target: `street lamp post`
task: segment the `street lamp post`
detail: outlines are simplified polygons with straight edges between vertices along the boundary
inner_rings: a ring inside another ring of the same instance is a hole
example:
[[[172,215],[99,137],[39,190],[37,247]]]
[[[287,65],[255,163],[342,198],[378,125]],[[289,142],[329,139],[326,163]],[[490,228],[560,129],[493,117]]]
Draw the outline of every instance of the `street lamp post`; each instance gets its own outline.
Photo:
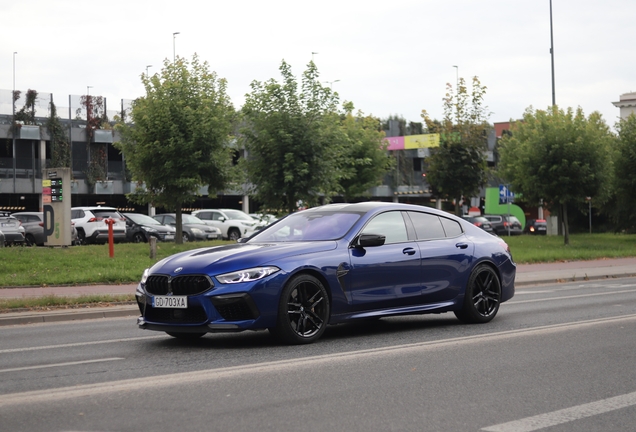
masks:
[[[180,32],[174,32],[173,35],[173,63],[176,59],[176,50],[175,46],[176,42],[175,43],[176,37],[176,35],[180,34]]]
[[[146,77],[150,76],[149,75],[149,72],[148,71],[151,66],[152,68],[152,65],[147,65],[146,68]]]
[[[330,84],[330,89],[333,89],[333,83],[340,82],[339,78],[338,80],[328,81],[326,81],[324,82]]]
[[[16,172],[17,168],[16,147],[16,133],[15,110],[15,103],[16,99],[15,97],[16,93],[15,86],[15,57],[18,52],[13,52],[13,80],[12,103],[12,141],[13,163],[13,188],[14,194],[16,189]]]
[[[453,66],[456,70],[456,111],[458,111],[459,107],[459,82],[458,71],[458,67],[457,65],[453,65]],[[459,118],[457,119],[459,122]],[[459,115],[457,116],[458,118],[459,116]]]
[[[556,106],[555,97],[555,80],[554,57],[554,50],[553,35],[552,12],[552,0],[549,1],[550,8],[550,36],[551,46],[550,50],[551,58],[551,66],[552,88],[552,106]]]
[[[314,55],[316,54],[320,54],[317,52],[312,52],[312,63],[314,60]]]

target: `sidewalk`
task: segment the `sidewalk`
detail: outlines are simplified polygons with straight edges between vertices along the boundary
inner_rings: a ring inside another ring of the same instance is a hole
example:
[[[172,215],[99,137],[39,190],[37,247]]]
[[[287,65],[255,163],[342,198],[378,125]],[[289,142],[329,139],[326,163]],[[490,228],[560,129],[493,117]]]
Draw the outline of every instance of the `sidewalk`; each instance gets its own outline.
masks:
[[[515,282],[516,287],[554,283],[606,279],[611,278],[632,277],[636,276],[636,257],[632,258],[625,258],[534,264],[518,264]],[[134,304],[128,305],[116,305],[105,307],[85,307],[73,309],[58,309],[47,311],[31,311],[0,313],[0,326],[33,323],[54,322],[85,319],[131,316],[135,317],[139,315],[138,307]],[[126,284],[122,285],[100,285],[53,287],[0,288],[0,299],[39,297],[49,295],[66,297],[95,294],[104,295],[111,295],[134,294],[137,284]]]

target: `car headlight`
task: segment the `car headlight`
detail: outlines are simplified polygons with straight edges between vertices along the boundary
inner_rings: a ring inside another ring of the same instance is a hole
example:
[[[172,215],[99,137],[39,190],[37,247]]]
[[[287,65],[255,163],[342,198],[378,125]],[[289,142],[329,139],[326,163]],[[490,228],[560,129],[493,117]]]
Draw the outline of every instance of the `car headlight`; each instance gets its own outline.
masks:
[[[149,227],[144,227],[146,226],[142,227],[146,232],[152,233],[156,233],[157,231],[156,229]]]
[[[148,268],[146,269],[145,269],[142,275],[140,283],[144,286],[150,273]]]
[[[203,231],[197,228],[191,228],[191,231],[195,234],[203,235]]]
[[[256,281],[279,271],[280,269],[274,266],[269,266],[265,267],[260,267],[241,270],[216,276],[216,278],[220,283],[225,284],[248,282]]]

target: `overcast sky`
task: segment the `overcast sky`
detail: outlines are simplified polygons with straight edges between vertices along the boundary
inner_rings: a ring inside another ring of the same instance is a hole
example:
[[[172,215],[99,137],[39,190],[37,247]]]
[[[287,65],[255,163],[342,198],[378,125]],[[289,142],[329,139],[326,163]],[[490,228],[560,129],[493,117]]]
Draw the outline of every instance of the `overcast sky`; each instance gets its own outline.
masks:
[[[240,108],[253,80],[280,79],[279,66],[284,58],[299,79],[313,56],[323,81],[339,93],[341,100],[352,101],[358,110],[383,118],[395,113],[411,121],[421,121],[420,113],[425,108],[433,118],[441,118],[446,83],[456,84],[457,74],[469,82],[476,75],[487,88],[484,104],[489,108],[491,123],[520,118],[527,107],[546,109],[552,102],[549,0],[426,0],[356,1],[248,0],[218,1],[110,0],[101,4],[75,0],[0,0],[0,89],[13,89],[13,60],[15,56],[15,81],[17,90],[33,89],[59,98],[89,93],[107,97],[110,103],[144,95],[139,76],[149,70],[150,74],[157,73],[174,54],[190,59],[194,53],[208,61],[212,70],[228,80],[228,92],[236,108]],[[621,94],[636,91],[636,24],[636,2],[632,0],[552,0],[555,59],[556,103],[562,107],[582,107],[586,115],[598,110],[612,127],[620,112],[612,104]]]

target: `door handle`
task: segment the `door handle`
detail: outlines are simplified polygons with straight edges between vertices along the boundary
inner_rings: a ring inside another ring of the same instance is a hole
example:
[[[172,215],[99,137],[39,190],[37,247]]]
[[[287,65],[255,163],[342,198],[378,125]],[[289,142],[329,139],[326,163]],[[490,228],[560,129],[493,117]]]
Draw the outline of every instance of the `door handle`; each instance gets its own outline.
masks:
[[[468,248],[468,244],[466,243],[457,243],[456,246],[457,248],[462,249],[466,249]]]
[[[416,251],[412,248],[406,248],[403,250],[403,254],[410,255],[414,255]]]

